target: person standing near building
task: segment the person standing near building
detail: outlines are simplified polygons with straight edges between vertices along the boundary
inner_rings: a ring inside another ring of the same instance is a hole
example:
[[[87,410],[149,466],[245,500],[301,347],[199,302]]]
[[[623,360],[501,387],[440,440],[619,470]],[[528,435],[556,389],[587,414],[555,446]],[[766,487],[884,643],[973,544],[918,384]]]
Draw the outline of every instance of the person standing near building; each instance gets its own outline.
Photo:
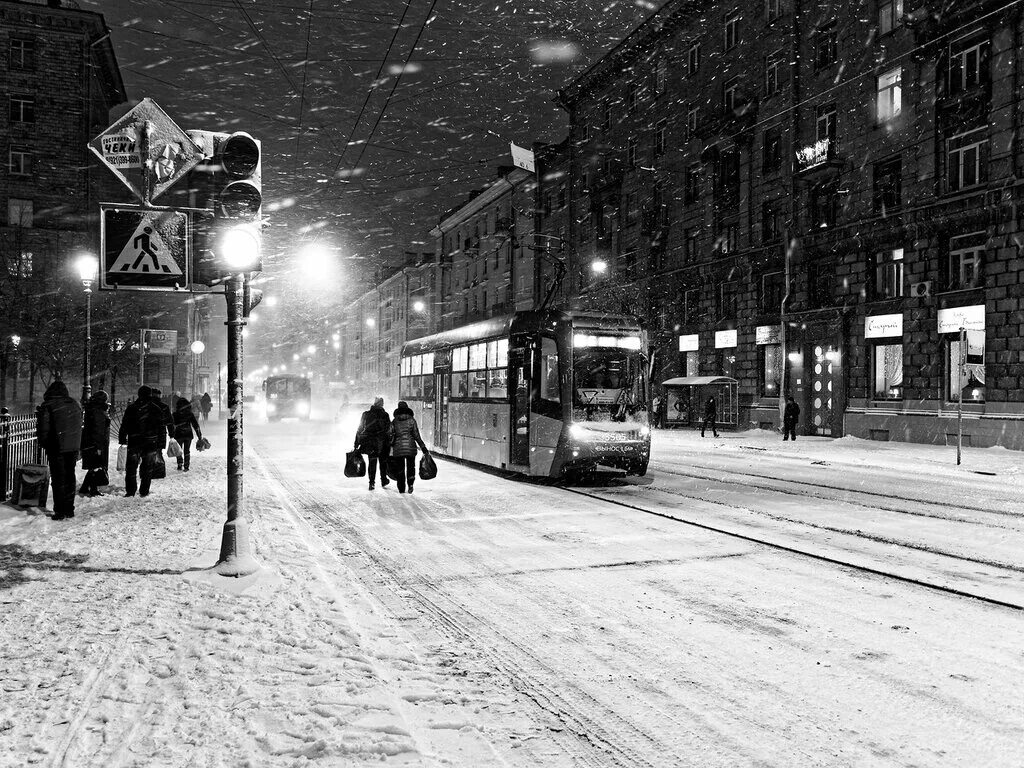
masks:
[[[188,400],[182,397],[176,401],[176,406],[173,416],[174,427],[173,434],[174,439],[181,445],[182,455],[177,458],[177,471],[189,471],[190,465],[190,450],[192,442],[195,437],[202,438],[202,434],[191,404]]]
[[[652,400],[652,405],[651,426],[654,428],[662,428],[662,407],[663,401],[660,395],[656,394]]]
[[[796,440],[796,426],[798,422],[800,413],[800,407],[795,401],[792,395],[787,395],[786,400],[783,417],[784,423],[784,441],[789,439]]]
[[[209,414],[212,408],[212,400],[208,392],[205,392],[200,399],[201,405],[202,418],[205,423],[208,419]]]
[[[717,417],[717,405],[714,397],[709,397],[706,402],[704,410],[703,419],[701,427],[701,437],[704,437],[706,429],[710,427],[715,438],[719,436],[716,425]]]
[[[108,396],[105,391],[100,390],[91,396],[85,407],[84,422],[81,441],[82,467],[86,474],[79,492],[87,496],[95,496],[102,495],[99,490],[99,485],[106,485],[109,481],[107,473],[109,456],[110,422]]]
[[[399,401],[391,427],[391,460],[399,493],[412,492],[416,475],[415,461],[417,446],[425,453],[429,453],[422,439],[413,413],[406,401]]]
[[[53,493],[53,520],[60,520],[74,517],[75,509],[76,477],[75,470],[82,439],[82,428],[83,412],[81,406],[70,397],[65,383],[59,380],[52,382],[45,392],[43,402],[37,409],[36,435],[39,447],[45,452],[49,468]]]
[[[137,399],[126,407],[118,436],[118,444],[127,446],[128,452],[125,470],[125,496],[133,497],[138,489],[139,495],[144,497],[149,494],[152,477],[152,472],[157,453],[161,450],[166,440],[166,429],[163,412],[159,403],[153,399],[150,387],[144,385],[139,387]],[[135,477],[138,471],[140,481]]]
[[[355,438],[354,450],[367,455],[369,486],[370,490],[374,490],[378,461],[382,488],[390,483],[386,473],[388,457],[389,437],[391,421],[384,407],[383,397],[377,397],[369,410],[363,412]]]

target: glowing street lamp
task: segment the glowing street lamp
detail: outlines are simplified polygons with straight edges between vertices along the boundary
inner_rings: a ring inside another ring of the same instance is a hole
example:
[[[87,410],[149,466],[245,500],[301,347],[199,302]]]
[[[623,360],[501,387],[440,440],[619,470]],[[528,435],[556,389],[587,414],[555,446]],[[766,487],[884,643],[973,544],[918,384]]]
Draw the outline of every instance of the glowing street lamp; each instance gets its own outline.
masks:
[[[76,262],[76,267],[83,285],[86,296],[86,326],[85,347],[83,363],[83,377],[82,400],[84,404],[91,397],[91,301],[92,285],[98,274],[98,259],[89,253],[81,256]]]
[[[602,259],[595,259],[591,264],[591,269],[595,275],[603,275],[607,272],[608,266],[607,262]]]
[[[425,303],[421,300],[416,300],[413,304],[412,308],[415,312],[420,313],[424,312],[426,308]]]

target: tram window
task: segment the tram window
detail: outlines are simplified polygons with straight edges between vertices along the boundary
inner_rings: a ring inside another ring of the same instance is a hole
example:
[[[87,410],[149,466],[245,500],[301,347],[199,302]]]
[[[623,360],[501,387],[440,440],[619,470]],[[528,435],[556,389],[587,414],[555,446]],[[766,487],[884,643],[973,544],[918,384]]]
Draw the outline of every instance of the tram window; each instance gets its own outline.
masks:
[[[400,390],[399,394],[402,399],[406,399],[411,397],[412,385],[411,377],[407,376],[402,376],[400,380]]]
[[[487,370],[475,370],[469,372],[469,392],[468,396],[471,398],[482,398],[486,396],[486,390]]]
[[[454,371],[466,371],[468,368],[468,347],[459,347],[453,350],[452,365]]]
[[[420,375],[422,372],[422,355],[417,355],[411,358],[411,375],[416,376]]]
[[[422,395],[425,400],[433,400],[435,395],[434,376],[430,374],[424,374],[422,384]]]
[[[432,374],[434,369],[434,353],[426,353],[422,356],[423,360],[422,368],[423,374]]]
[[[406,376],[410,375],[411,371],[411,358],[407,357],[406,358],[402,358],[400,366],[400,376]]]
[[[458,397],[467,397],[468,389],[468,373],[464,372],[452,374],[452,395]]]
[[[553,338],[543,337],[540,355],[540,397],[545,400],[560,402],[559,373],[559,366],[556,342]]]
[[[486,343],[473,344],[469,348],[469,353],[468,368],[471,370],[479,370],[487,367],[486,351],[488,347]]]
[[[506,398],[508,394],[507,368],[496,368],[488,370],[488,381],[487,396],[491,398]]]

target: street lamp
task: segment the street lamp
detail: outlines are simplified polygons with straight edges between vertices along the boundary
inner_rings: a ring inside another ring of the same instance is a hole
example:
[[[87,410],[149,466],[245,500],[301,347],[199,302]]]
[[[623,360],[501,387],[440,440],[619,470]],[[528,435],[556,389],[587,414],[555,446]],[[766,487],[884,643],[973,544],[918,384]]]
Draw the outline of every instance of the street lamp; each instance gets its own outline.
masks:
[[[82,400],[84,404],[91,397],[91,302],[92,284],[96,280],[98,271],[98,261],[96,257],[87,254],[82,256],[77,260],[76,265],[86,296],[86,328],[85,347],[83,365],[83,377]]]
[[[421,300],[416,300],[413,304],[413,310],[418,313],[421,313],[425,311],[425,303]]]
[[[205,343],[200,340],[194,340],[190,346],[190,350],[193,356],[191,369],[192,367],[191,391],[194,395],[196,391],[197,373],[197,364],[196,357],[203,354],[205,350]]]
[[[606,261],[602,259],[595,259],[591,264],[591,268],[594,274],[598,275],[602,275],[606,273],[608,268],[608,265]]]

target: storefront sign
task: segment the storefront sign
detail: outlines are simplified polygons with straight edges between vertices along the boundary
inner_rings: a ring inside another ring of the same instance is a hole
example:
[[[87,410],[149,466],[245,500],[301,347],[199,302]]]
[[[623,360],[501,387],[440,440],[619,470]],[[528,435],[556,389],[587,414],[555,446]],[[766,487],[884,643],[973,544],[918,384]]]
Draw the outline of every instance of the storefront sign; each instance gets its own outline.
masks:
[[[679,336],[679,352],[696,351],[699,349],[699,334],[693,334],[691,335],[683,335]]]
[[[735,348],[737,345],[737,331],[734,329],[730,330],[715,331],[715,349],[730,348]]]
[[[769,325],[765,326],[756,326],[756,345],[777,344],[781,344],[781,330],[780,326]]]
[[[970,330],[985,330],[985,305],[975,305],[971,306],[942,309],[938,310],[938,330],[939,334],[959,332],[961,327]]]
[[[903,333],[903,318],[902,314],[886,314],[888,315],[872,316],[865,317],[865,339],[897,337],[902,337]]]

